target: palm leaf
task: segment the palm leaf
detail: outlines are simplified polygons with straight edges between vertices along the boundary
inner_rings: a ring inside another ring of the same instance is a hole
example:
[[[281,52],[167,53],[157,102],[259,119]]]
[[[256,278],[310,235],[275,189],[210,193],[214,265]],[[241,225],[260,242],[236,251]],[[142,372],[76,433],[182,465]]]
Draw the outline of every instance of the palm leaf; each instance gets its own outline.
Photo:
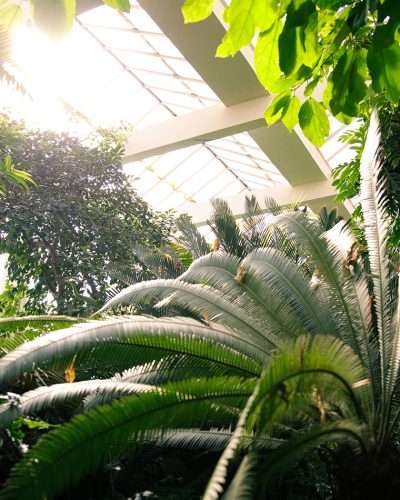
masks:
[[[59,359],[65,359],[84,349],[89,349],[99,345],[114,342],[124,342],[142,346],[147,346],[160,349],[164,352],[192,354],[194,356],[233,366],[245,372],[255,374],[259,373],[263,357],[257,346],[250,343],[234,332],[219,326],[215,328],[203,324],[188,318],[169,318],[159,319],[138,316],[128,318],[93,321],[62,330],[50,333],[20,346],[16,349],[0,359],[0,384],[4,384],[16,378],[25,372],[31,371],[38,365]]]
[[[106,380],[92,380],[80,382],[57,384],[41,387],[25,393],[20,396],[14,395],[10,396],[11,402],[0,405],[0,428],[6,427],[14,420],[22,416],[30,416],[54,406],[62,404],[72,400],[74,401],[81,400],[86,396],[93,394],[105,395],[110,400],[119,397],[147,391],[151,390],[155,390],[154,386]]]
[[[236,380],[230,382],[225,378],[174,384],[157,391],[127,397],[122,401],[117,400],[110,405],[100,406],[85,414],[77,416],[69,423],[46,435],[13,469],[5,487],[0,494],[0,499],[39,500],[51,498],[68,486],[77,482],[82,476],[119,456],[134,442],[138,444],[147,440],[151,433],[161,437],[164,430],[190,428],[210,423],[224,425],[232,423],[232,413],[228,406],[232,400],[236,406],[238,401],[248,397],[252,390],[251,384]]]
[[[379,166],[376,156],[379,143],[378,119],[375,112],[371,119],[364,151],[362,155],[360,164],[361,184],[360,192],[361,196],[361,204],[363,213],[365,234],[368,248],[369,262],[373,285],[380,354],[381,382],[381,389],[385,400],[389,397],[388,391],[393,390],[394,376],[398,368],[398,363],[393,355],[392,346],[389,303],[390,303],[389,269],[386,249],[388,237],[389,222],[385,208],[386,201],[382,182],[378,180],[379,174]]]
[[[214,321],[225,325],[239,332],[258,344],[260,349],[266,354],[265,343],[266,339],[273,347],[279,345],[279,339],[272,334],[267,335],[263,326],[259,324],[244,311],[237,307],[218,293],[206,287],[184,283],[179,280],[154,280],[130,286],[108,302],[99,312],[100,313],[117,305],[126,304],[139,304],[146,300],[158,301],[169,298],[159,304],[172,304],[187,308],[203,316],[206,321]]]

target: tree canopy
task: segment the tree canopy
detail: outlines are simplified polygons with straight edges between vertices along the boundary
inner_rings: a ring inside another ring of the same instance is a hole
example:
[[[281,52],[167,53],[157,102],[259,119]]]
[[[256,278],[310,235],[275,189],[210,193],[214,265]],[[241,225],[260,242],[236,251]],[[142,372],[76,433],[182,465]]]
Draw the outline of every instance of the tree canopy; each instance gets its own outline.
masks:
[[[134,243],[151,246],[161,244],[168,236],[172,221],[171,216],[154,213],[132,188],[122,170],[123,147],[108,137],[91,146],[84,145],[77,139],[64,134],[27,130],[23,125],[11,121],[5,116],[0,121],[0,155],[11,155],[17,168],[21,168],[31,174],[35,182],[27,192],[15,186],[11,186],[0,201],[0,249],[9,254],[8,264],[9,280],[19,288],[27,286],[27,310],[41,312],[46,309],[50,297],[54,299],[57,312],[71,314],[80,313],[92,304],[94,308],[104,301],[106,288],[111,284],[107,267],[111,262],[134,265],[135,259],[132,249]]]
[[[384,97],[388,102],[397,103],[400,97],[400,12],[398,0],[230,0],[224,11],[224,20],[229,28],[216,52],[217,57],[234,56],[241,48],[255,41],[254,63],[258,78],[268,92],[276,96],[264,115],[270,125],[281,119],[289,130],[299,124],[307,138],[318,146],[322,145],[329,134],[328,111],[339,120],[348,123],[372,105],[375,99]],[[215,0],[186,0],[182,10],[186,22],[196,22],[205,19],[211,14]]]

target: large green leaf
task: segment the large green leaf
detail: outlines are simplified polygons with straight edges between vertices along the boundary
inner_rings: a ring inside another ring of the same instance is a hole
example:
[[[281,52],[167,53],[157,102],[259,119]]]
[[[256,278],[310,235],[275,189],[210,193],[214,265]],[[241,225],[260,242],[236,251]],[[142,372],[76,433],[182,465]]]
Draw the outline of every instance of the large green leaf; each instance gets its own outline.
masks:
[[[232,56],[245,45],[249,44],[258,30],[263,31],[269,28],[275,19],[277,14],[277,0],[232,0],[224,19],[229,23],[229,27],[221,43],[217,49],[217,57],[223,57]]]
[[[317,146],[322,146],[329,133],[330,126],[326,111],[322,105],[313,98],[308,98],[302,105],[299,112],[299,123],[301,128],[305,135],[311,142]]]
[[[334,115],[341,113],[350,116],[356,116],[359,111],[359,103],[365,97],[367,89],[366,82],[368,75],[366,65],[366,57],[367,53],[366,49],[362,49],[354,50],[346,49],[334,69],[330,77],[330,81],[332,84],[332,95],[329,104],[331,110]]]
[[[197,22],[205,19],[211,15],[215,1],[216,0],[185,0],[182,9],[183,16],[186,23]]]
[[[386,92],[392,102],[397,103],[400,97],[400,45],[396,42],[385,48],[379,47],[374,44],[371,45],[368,51],[367,62],[372,79],[372,86],[376,92]]]
[[[271,93],[279,93],[288,90],[293,82],[287,78],[283,78],[279,63],[279,52],[278,41],[283,28],[283,22],[279,19],[273,23],[269,29],[264,31],[258,38],[255,49],[255,60],[254,58],[256,73],[258,78],[264,87]]]
[[[59,35],[69,31],[72,27],[76,9],[76,0],[32,0],[33,8],[33,16],[37,25],[45,31],[53,35]]]
[[[274,99],[265,112],[264,116],[266,121],[269,126],[275,123],[285,115],[289,107],[291,99],[291,95],[285,94],[283,95],[279,95]]]

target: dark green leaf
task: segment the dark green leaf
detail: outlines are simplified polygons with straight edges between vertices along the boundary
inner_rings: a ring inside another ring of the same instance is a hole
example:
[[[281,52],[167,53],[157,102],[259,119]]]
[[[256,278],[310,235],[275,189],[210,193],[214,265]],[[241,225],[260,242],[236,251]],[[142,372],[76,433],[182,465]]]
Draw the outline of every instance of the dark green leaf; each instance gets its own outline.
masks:
[[[334,69],[330,77],[330,81],[332,84],[332,95],[329,104],[331,110],[334,115],[341,113],[351,116],[356,116],[359,111],[359,102],[365,97],[367,88],[365,83],[368,76],[366,66],[366,57],[367,53],[365,49],[361,49],[354,51],[348,49],[342,55]]]
[[[367,61],[372,79],[372,86],[376,92],[386,92],[390,100],[397,103],[400,97],[400,46],[397,42],[385,48],[376,47],[376,45],[372,44],[368,51]]]

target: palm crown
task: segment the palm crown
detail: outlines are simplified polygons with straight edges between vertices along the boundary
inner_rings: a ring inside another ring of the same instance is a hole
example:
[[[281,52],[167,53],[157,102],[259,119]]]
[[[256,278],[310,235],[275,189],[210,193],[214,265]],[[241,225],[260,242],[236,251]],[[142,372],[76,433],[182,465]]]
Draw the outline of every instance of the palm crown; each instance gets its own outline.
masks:
[[[325,235],[319,222],[300,212],[278,214],[274,223],[296,242],[294,258],[286,245],[284,252],[276,248],[260,248],[243,255],[213,252],[195,260],[186,272],[177,279],[149,281],[132,285],[111,299],[100,313],[121,304],[148,305],[155,311],[168,307],[187,311],[194,317],[112,316],[43,335],[12,350],[0,360],[0,382],[3,387],[40,366],[49,367],[73,361],[79,382],[36,388],[0,406],[0,424],[5,427],[17,416],[37,414],[52,405],[75,401],[81,413],[66,424],[46,435],[15,467],[0,498],[39,499],[52,497],[93,469],[131,449],[151,441],[163,446],[174,444],[224,448],[204,494],[204,499],[263,498],[274,475],[297,460],[309,448],[323,442],[342,443],[351,450],[352,460],[393,461],[399,417],[400,316],[397,281],[386,255],[387,225],[385,202],[374,155],[378,135],[372,124],[362,162],[362,201],[365,234],[368,246],[368,266],[355,272],[356,260]],[[240,463],[230,484],[226,485],[230,463],[239,456]],[[106,379],[92,379],[97,365],[106,373],[123,373]],[[315,274],[313,280],[298,259],[299,248]],[[277,427],[283,423],[291,430],[282,440]],[[393,481],[389,474],[380,474],[383,482]]]

